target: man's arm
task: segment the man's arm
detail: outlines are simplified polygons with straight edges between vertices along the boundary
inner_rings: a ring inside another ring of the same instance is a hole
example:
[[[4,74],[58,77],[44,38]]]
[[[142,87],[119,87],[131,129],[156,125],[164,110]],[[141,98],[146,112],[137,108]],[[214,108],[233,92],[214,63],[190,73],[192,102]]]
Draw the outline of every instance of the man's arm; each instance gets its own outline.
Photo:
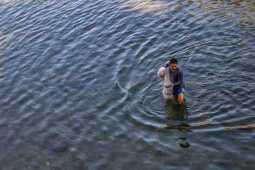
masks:
[[[166,68],[170,66],[170,61],[167,61],[164,66]]]

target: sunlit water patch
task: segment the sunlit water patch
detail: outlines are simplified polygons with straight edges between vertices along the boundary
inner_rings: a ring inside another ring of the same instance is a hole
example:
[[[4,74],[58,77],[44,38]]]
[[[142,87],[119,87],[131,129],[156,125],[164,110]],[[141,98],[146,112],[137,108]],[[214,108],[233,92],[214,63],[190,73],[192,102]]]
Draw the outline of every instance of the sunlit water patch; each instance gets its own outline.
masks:
[[[0,122],[1,149],[0,160],[1,168],[6,170],[21,169],[109,169],[202,169],[254,169],[254,125],[255,99],[254,58],[255,51],[254,30],[250,27],[239,27],[244,20],[239,14],[245,12],[253,17],[253,7],[244,1],[237,2],[233,1],[168,1],[164,0],[144,1],[117,1],[82,1],[19,1],[0,6],[1,25],[0,36],[0,113],[1,117]],[[161,79],[157,75],[157,71],[167,60],[173,56],[178,58],[180,66],[183,71],[186,86],[185,97],[188,107],[183,107],[173,102],[167,102],[163,99]],[[236,16],[227,18],[228,13]]]
[[[223,1],[199,0],[193,0],[189,1],[184,1],[183,4],[187,4],[195,7],[193,12],[191,13],[195,12],[197,14],[196,12],[201,11],[199,12],[205,13],[206,18],[209,19],[225,20],[231,20],[235,22],[237,26],[243,27],[250,28],[254,29],[255,21],[255,4],[254,2],[250,0],[246,1],[240,0],[227,1],[221,0]],[[206,15],[206,13],[210,13],[210,17]]]
[[[153,13],[151,14],[159,13],[167,9],[168,5],[168,3],[166,1],[156,0],[157,1],[153,0],[124,0],[120,2],[122,3],[126,6],[135,10],[139,12],[148,13]]]
[[[8,3],[16,1],[17,0],[0,0],[0,4],[8,4]]]

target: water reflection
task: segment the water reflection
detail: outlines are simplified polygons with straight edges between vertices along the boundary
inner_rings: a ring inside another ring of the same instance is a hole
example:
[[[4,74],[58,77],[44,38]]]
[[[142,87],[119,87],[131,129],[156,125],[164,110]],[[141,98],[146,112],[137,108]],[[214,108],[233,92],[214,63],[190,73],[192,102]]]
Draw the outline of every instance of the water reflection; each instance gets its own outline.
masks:
[[[183,121],[188,119],[188,113],[186,105],[182,105],[178,104],[174,101],[168,101],[170,100],[166,101],[165,105],[165,109],[168,116],[168,119],[171,120]]]
[[[251,124],[253,125],[245,125],[241,126],[229,127],[224,127],[225,130],[255,130],[255,124]]]
[[[186,123],[184,121],[188,119],[188,115],[187,106],[178,104],[174,101],[169,101],[168,99],[165,104],[165,109],[168,116],[167,118],[170,120],[180,121],[180,123],[176,125],[168,125],[164,128],[167,129],[174,129],[178,130],[182,132],[184,136],[177,138],[177,142],[181,148],[186,148],[190,147],[190,145],[186,137],[185,138],[187,132],[191,132],[190,126]]]
[[[19,3],[10,8],[3,8],[0,21],[3,28],[0,38],[1,59],[0,60],[1,98],[0,102],[2,146],[4,146],[0,162],[2,169],[63,169],[115,169],[124,169],[130,165],[134,165],[133,169],[186,169],[198,169],[202,167],[206,169],[233,169],[230,159],[236,162],[241,159],[242,165],[235,167],[245,169],[244,165],[251,163],[255,151],[253,145],[254,133],[249,130],[255,129],[254,120],[254,69],[254,39],[250,32],[235,28],[243,19],[234,18],[236,22],[220,23],[215,15],[218,11],[222,17],[221,8],[204,11],[205,5],[195,9],[193,4],[180,6],[180,1],[168,1],[166,6],[160,6],[159,11],[167,7],[173,10],[160,17],[139,13],[146,7],[150,13],[159,1],[168,0],[153,0],[146,2],[139,0],[118,0],[137,3],[139,12],[128,11],[112,1],[80,1],[81,5],[46,0],[44,4],[31,1],[25,5]],[[188,109],[174,103],[163,101],[159,81],[155,74],[155,70],[166,58],[170,54],[177,54],[185,64],[185,70],[188,89],[187,98],[191,102]],[[237,8],[233,13],[242,8],[225,3],[226,8]],[[182,152],[183,148],[190,148],[190,152]],[[202,20],[209,24],[200,24]],[[225,89],[231,93],[225,94]],[[246,155],[247,159],[239,156]],[[27,168],[29,162],[32,167]],[[218,155],[219,150],[223,156]],[[68,14],[68,18],[62,16]],[[88,167],[84,167],[84,161]]]
[[[132,8],[138,11],[147,13],[152,12],[158,12],[162,10],[162,9],[166,9],[167,5],[165,2],[161,1],[144,0],[126,0],[128,1],[124,1],[123,3],[130,8]]]
[[[243,1],[243,0],[227,1],[222,0],[218,1],[204,0],[188,0],[190,1],[186,1],[191,4],[192,3],[198,4],[200,6],[208,6],[213,5],[211,6],[216,5],[214,6],[225,5],[230,6],[243,7],[247,6],[247,7],[251,6],[255,6],[255,2],[254,2],[251,0]]]
[[[223,19],[231,20],[233,19],[238,22],[238,26],[243,27],[247,27],[254,28],[255,24],[255,4],[254,2],[250,0],[246,1],[241,0],[229,1],[219,0],[221,1],[196,0],[191,0],[183,2],[183,6],[184,5],[190,4],[191,6],[196,8],[196,10],[189,11],[194,15],[198,16],[202,14],[203,14],[199,9],[203,9],[203,12],[210,13],[210,16],[216,18],[216,16],[219,16],[225,18]]]
[[[179,130],[183,132],[187,132],[191,131],[190,127],[192,127],[188,124],[184,122],[188,119],[188,112],[187,107],[186,105],[182,105],[178,104],[174,101],[169,100],[165,102],[165,110],[167,115],[167,119],[171,121],[172,120],[177,121],[177,123],[173,123],[169,124],[162,128],[169,129],[174,129]]]
[[[14,0],[0,0],[0,6],[1,4],[5,4],[16,1]]]

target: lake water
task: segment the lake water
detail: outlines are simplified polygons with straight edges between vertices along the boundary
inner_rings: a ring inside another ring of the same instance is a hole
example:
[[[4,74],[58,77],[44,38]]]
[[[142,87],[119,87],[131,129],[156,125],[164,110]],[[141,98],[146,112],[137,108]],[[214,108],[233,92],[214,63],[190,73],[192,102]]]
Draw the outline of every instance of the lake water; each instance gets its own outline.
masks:
[[[250,0],[245,1],[175,0],[0,0],[0,150],[0,169],[7,170],[137,170],[173,170],[177,169],[194,170],[202,169],[211,170],[255,170],[255,72],[255,2]],[[171,57],[177,57],[183,71],[186,88],[185,97],[187,104],[186,108],[164,100],[162,96],[162,83],[156,72]]]

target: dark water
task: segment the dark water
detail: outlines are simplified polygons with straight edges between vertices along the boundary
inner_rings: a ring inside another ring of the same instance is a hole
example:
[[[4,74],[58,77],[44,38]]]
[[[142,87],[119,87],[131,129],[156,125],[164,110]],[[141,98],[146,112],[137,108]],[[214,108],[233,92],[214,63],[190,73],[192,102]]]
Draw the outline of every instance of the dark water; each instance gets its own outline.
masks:
[[[255,1],[220,1],[198,0],[194,1],[164,0],[61,0],[0,0],[0,155],[0,170],[7,170],[121,170],[140,169],[145,170],[192,169],[196,170],[201,169],[213,170],[254,169],[255,137],[255,7]],[[188,107],[184,108],[163,100],[161,93],[162,87],[156,72],[171,55],[177,57],[184,72],[185,82],[187,87],[185,95]]]

